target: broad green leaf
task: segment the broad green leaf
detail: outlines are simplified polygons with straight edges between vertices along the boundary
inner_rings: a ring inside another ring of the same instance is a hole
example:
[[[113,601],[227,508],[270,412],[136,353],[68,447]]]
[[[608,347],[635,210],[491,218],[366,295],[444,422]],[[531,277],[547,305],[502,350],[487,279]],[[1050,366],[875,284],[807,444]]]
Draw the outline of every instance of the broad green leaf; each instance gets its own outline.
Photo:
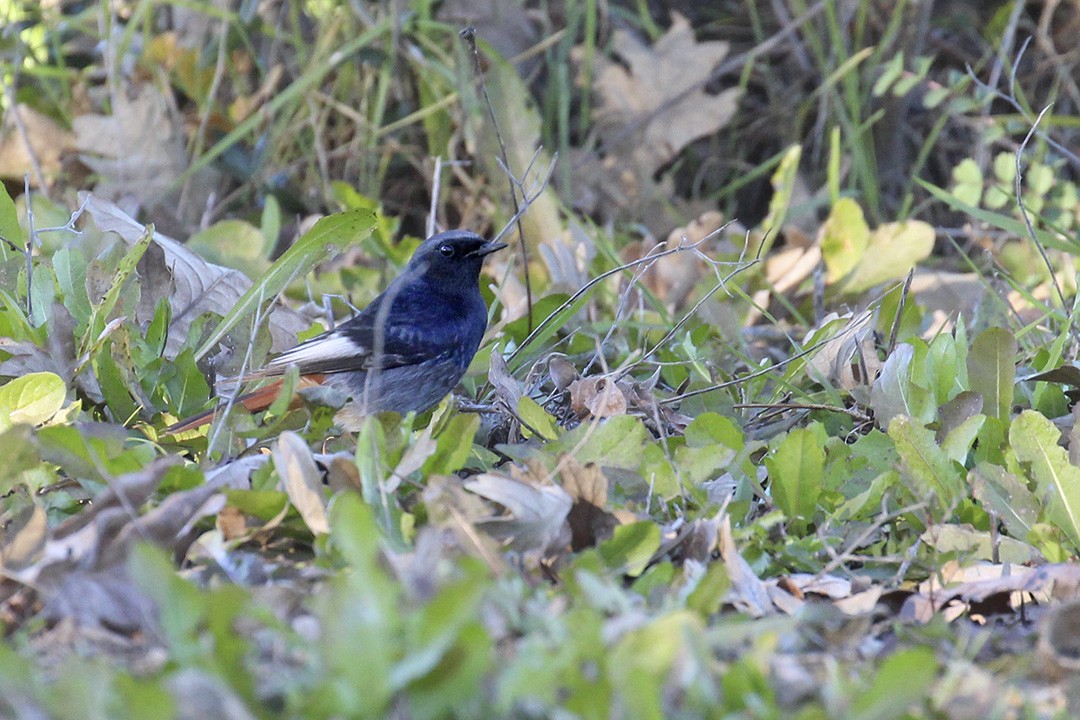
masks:
[[[863,257],[870,239],[870,230],[865,220],[861,207],[853,199],[841,197],[833,207],[822,229],[821,251],[827,270],[827,282],[832,283],[837,282],[853,270]]]
[[[76,322],[77,333],[80,337],[85,330],[90,318],[92,310],[86,287],[86,260],[78,248],[62,248],[53,255],[52,263],[61,294],[61,300]]]
[[[254,278],[265,272],[270,263],[269,254],[272,249],[259,229],[247,222],[236,219],[226,219],[192,235],[184,245],[210,262],[242,271],[249,277]]]
[[[38,425],[48,422],[63,406],[68,391],[62,378],[50,372],[36,372],[15,379],[0,387],[0,431],[14,424],[23,423],[31,425]]]
[[[111,284],[100,302],[93,307],[92,318],[87,334],[83,338],[80,351],[83,355],[88,352],[99,339],[98,335],[113,312],[120,298],[126,282],[135,272],[139,261],[144,255],[152,240],[154,233],[153,225],[147,225],[137,242],[130,246],[119,262]]]
[[[1060,433],[1051,421],[1035,411],[1025,410],[1013,421],[1009,431],[1009,443],[1018,461],[1029,468],[1030,474],[1036,485],[1036,490],[1044,505],[1044,517],[1054,524],[1064,532],[1075,548],[1080,549],[1080,469],[1069,463],[1067,451],[1058,444]]]
[[[1005,528],[1013,538],[1026,539],[1039,518],[1040,503],[1024,482],[1001,466],[988,463],[981,463],[972,471],[971,480],[973,495],[986,510],[995,514],[1004,524]]]
[[[777,505],[790,520],[795,521],[795,527],[803,527],[813,519],[822,489],[824,475],[826,431],[821,423],[813,423],[807,427],[794,429],[785,436],[773,453],[766,457],[765,462],[769,474],[771,494]]]
[[[374,214],[368,210],[351,210],[322,218],[270,267],[237,302],[234,308],[220,323],[198,350],[195,355],[196,360],[203,358],[229,331],[258,307],[271,300],[291,282],[307,273],[317,264],[332,254],[362,241],[369,236],[375,223]]]
[[[641,521],[625,525],[616,526],[612,537],[600,545],[598,550],[608,567],[615,573],[635,577],[643,572],[648,562],[660,547],[661,533],[659,525],[651,521]]]
[[[691,638],[703,631],[703,625],[697,615],[689,611],[684,611],[662,616],[624,635],[612,650],[609,661],[616,705],[622,711],[611,714],[617,717],[634,717],[643,720],[661,720],[664,716],[661,701],[666,686],[665,682],[677,657],[692,652],[688,646]]]
[[[672,499],[682,492],[682,487],[671,461],[659,444],[648,444],[645,448],[640,473],[645,483],[656,496],[668,500]]]
[[[730,418],[714,412],[706,412],[699,415],[691,421],[684,432],[687,446],[695,448],[704,448],[713,447],[718,444],[736,451],[742,450],[745,445],[745,437],[743,432]]]
[[[171,372],[164,377],[164,382],[170,407],[178,417],[185,417],[195,413],[203,408],[211,392],[205,377],[196,364],[192,348],[186,348],[176,358],[170,366]]]
[[[911,378],[916,355],[915,347],[909,343],[902,343],[896,346],[883,365],[871,388],[871,404],[878,426],[887,427],[893,418],[902,415],[913,417],[924,423],[930,422],[935,418],[936,409],[933,396],[929,391],[913,383]]]
[[[976,561],[990,562],[994,561],[1027,564],[1044,560],[1035,547],[1014,538],[1006,536],[993,537],[989,531],[977,530],[970,526],[953,523],[942,523],[931,526],[920,536],[924,543],[938,552],[954,554],[964,565]]]
[[[1011,414],[1015,381],[1015,366],[1018,349],[1017,341],[1009,331],[1002,328],[994,327],[981,332],[974,340],[967,359],[967,366],[970,388],[984,397],[984,413],[1006,424]]]
[[[112,354],[112,341],[108,340],[94,354],[91,361],[91,365],[99,384],[102,394],[114,421],[121,423],[126,423],[138,413],[138,404],[133,400],[130,379],[122,373]]]
[[[436,437],[436,447],[434,453],[424,462],[423,471],[424,476],[434,474],[448,474],[459,471],[465,466],[473,446],[473,440],[480,426],[480,415],[473,413],[455,414]]]
[[[929,693],[929,687],[940,671],[932,648],[918,647],[893,653],[879,666],[868,689],[855,699],[847,716],[851,720],[895,720],[911,717],[910,709],[920,707]],[[918,716],[922,716],[921,711],[916,711]]]
[[[430,686],[451,684],[453,673],[445,666],[440,673],[438,667],[466,627],[475,622],[479,604],[485,587],[483,570],[472,564],[465,564],[467,576],[440,589],[437,595],[428,602],[419,613],[409,617],[406,632],[407,653],[403,659],[395,665],[390,675],[390,684],[398,690],[429,675],[427,682],[418,683],[430,692],[435,689]],[[430,677],[433,671],[441,677]],[[450,690],[444,689],[443,694],[449,694]]]
[[[226,489],[225,493],[228,505],[237,508],[243,512],[256,517],[264,521],[268,521],[280,514],[288,502],[288,495],[284,492],[273,490]]]
[[[556,453],[572,454],[583,464],[594,462],[601,466],[631,470],[640,469],[647,437],[647,431],[640,419],[632,416],[616,416],[600,422],[583,423],[546,446],[550,451]]]
[[[976,414],[962,422],[947,433],[941,444],[942,451],[952,460],[962,465],[966,464],[968,455],[986,419],[984,415]]]
[[[934,433],[903,414],[891,420],[887,433],[893,440],[902,462],[903,475],[910,483],[912,492],[919,500],[931,495],[936,502],[939,520],[952,510],[963,494],[962,479],[957,467],[935,442]]]

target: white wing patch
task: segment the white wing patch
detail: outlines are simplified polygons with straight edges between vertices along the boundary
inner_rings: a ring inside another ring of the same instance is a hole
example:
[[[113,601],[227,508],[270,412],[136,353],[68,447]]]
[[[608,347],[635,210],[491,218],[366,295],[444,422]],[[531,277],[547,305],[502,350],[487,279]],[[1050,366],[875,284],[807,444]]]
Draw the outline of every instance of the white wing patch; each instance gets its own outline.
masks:
[[[295,364],[302,370],[307,365],[337,360],[345,360],[357,357],[358,363],[367,353],[366,349],[344,335],[336,334],[331,334],[324,337],[305,342],[285,352],[268,363],[268,367],[284,367]]]

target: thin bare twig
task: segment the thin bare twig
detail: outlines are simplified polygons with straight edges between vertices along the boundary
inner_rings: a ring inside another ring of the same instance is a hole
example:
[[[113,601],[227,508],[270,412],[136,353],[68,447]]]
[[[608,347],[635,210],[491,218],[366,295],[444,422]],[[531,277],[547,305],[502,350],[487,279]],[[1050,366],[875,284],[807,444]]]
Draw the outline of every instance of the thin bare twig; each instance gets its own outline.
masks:
[[[485,101],[500,150],[501,158],[503,165],[509,168],[508,154],[487,88],[476,42],[476,29],[470,26],[462,29],[458,34],[468,45],[473,58],[474,72],[479,82],[480,89]],[[523,263],[523,272],[527,305],[527,327],[531,333],[533,326],[533,303],[529,264],[528,251],[523,226],[520,220],[520,213],[516,213],[515,217]],[[512,172],[507,172],[510,195],[514,207],[518,209],[519,203]]]
[[[1024,221],[1030,238],[1035,245],[1050,275],[1052,283],[1061,304],[1063,311],[1068,312],[1068,306],[1066,300],[1055,271],[1044,246],[1038,238],[1022,196],[1022,156],[1040,121],[1054,104],[1050,103],[1040,112],[1014,155],[1015,167],[1014,190],[1018,206]]]

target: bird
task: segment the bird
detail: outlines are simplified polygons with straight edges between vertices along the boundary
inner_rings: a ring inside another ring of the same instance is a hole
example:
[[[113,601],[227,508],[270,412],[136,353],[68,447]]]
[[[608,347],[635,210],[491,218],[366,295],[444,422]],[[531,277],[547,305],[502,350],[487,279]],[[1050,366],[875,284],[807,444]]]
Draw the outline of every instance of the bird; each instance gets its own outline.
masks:
[[[381,412],[421,412],[434,406],[456,387],[476,354],[487,327],[487,308],[480,292],[479,279],[485,257],[508,246],[466,230],[451,230],[433,235],[418,246],[404,270],[369,304],[351,319],[276,356],[262,368],[236,379],[236,383],[281,376],[294,365],[300,374],[299,388],[326,385],[349,397],[335,417],[337,424],[347,431],[358,430],[364,416]],[[236,402],[252,412],[267,409],[281,390],[281,379],[238,398]],[[183,432],[212,422],[219,411],[215,408],[179,421],[166,429],[167,433]]]

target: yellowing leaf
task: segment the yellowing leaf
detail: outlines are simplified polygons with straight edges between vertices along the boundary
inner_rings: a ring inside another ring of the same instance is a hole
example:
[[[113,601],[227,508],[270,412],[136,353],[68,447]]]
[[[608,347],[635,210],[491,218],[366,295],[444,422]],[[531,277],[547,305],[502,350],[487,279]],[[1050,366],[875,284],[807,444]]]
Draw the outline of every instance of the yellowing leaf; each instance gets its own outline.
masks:
[[[920,261],[929,256],[933,248],[935,234],[932,226],[922,221],[911,220],[903,222],[885,224],[873,231],[861,260],[839,284],[842,293],[860,293],[881,283],[902,278]]]
[[[841,198],[833,207],[828,218],[823,226],[821,244],[822,256],[826,266],[828,282],[833,283],[850,273],[859,263],[863,257],[870,239],[870,229],[866,222],[861,207],[851,198]]]
[[[62,378],[51,372],[36,372],[17,378],[0,388],[0,430],[17,423],[37,425],[47,422],[62,408],[66,395],[66,386]]]

